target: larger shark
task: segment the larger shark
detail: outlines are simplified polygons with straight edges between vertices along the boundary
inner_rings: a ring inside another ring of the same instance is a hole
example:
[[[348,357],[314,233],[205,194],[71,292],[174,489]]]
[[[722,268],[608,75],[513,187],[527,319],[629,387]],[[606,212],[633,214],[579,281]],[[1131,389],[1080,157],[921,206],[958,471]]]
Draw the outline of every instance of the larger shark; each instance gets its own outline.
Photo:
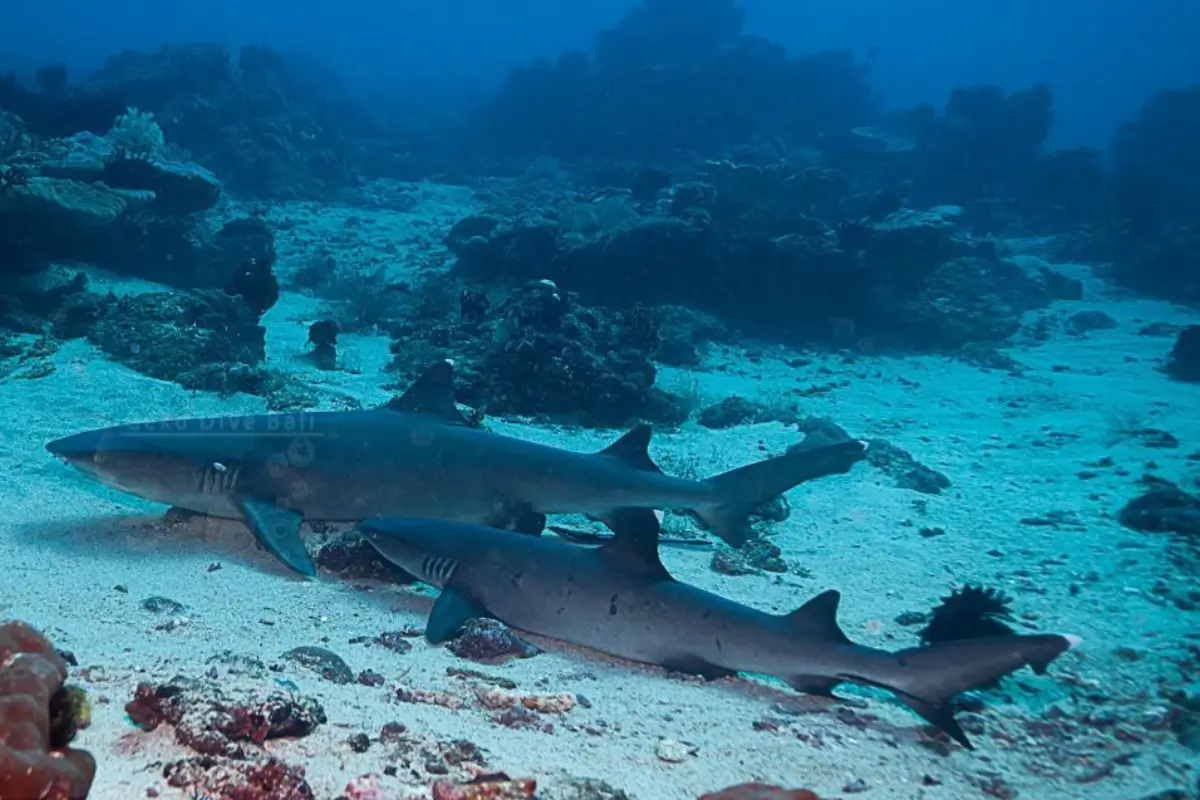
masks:
[[[1007,636],[946,643],[891,652],[852,643],[836,622],[840,593],[825,591],[788,615],[771,615],[674,580],[658,556],[658,521],[653,512],[628,509],[613,514],[614,540],[596,548],[440,520],[382,519],[363,522],[360,530],[381,555],[423,581],[442,589],[427,623],[426,636],[434,644],[453,638],[471,618],[493,617],[515,628],[633,660],[714,679],[744,672],[776,676],[802,692],[828,694],[841,682],[884,688],[930,723],[967,748],[972,746],[953,716],[952,698],[961,692],[980,687],[1027,665],[1040,673],[1063,652],[1079,643],[1078,637],[1053,634]]]
[[[603,520],[617,509],[628,507],[693,511],[716,535],[736,546],[748,537],[748,513],[763,503],[804,481],[848,470],[864,456],[865,445],[857,441],[826,443],[740,468],[703,481],[664,475],[649,457],[650,427],[638,426],[599,453],[579,453],[495,434],[471,426],[454,405],[451,362],[441,362],[425,372],[389,408],[350,412],[323,412],[174,420],[117,426],[77,434],[48,443],[48,451],[107,485],[145,499],[210,516],[243,520],[269,552],[294,571],[313,576],[316,571],[299,532],[303,520],[355,522],[376,517],[406,516],[484,523],[539,533],[546,514],[581,513]]]

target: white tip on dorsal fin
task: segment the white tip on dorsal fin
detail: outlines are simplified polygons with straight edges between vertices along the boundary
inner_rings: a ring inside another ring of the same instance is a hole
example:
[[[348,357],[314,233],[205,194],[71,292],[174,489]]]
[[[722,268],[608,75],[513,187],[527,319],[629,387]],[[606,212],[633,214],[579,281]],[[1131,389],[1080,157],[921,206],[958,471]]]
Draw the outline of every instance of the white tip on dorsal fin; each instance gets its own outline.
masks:
[[[653,512],[657,521],[661,524],[665,516],[664,512],[660,510],[654,510]]]
[[[1060,634],[1068,643],[1068,649],[1073,649],[1079,646],[1084,640],[1079,636],[1071,634]]]

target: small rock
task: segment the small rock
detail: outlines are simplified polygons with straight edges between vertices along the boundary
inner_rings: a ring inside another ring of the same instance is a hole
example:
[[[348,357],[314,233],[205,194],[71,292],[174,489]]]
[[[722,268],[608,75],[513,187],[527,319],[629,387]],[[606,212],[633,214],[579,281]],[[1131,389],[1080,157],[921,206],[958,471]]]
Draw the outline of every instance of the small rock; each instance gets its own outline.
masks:
[[[697,753],[697,748],[674,740],[664,739],[659,741],[656,747],[656,755],[659,760],[669,763],[681,763]]]
[[[501,663],[512,658],[528,658],[541,654],[542,650],[519,637],[501,622],[493,619],[473,619],[468,622],[459,636],[447,644],[448,649],[461,658],[488,664]]]
[[[157,596],[153,596],[145,599],[141,602],[141,607],[145,610],[157,614],[178,614],[184,611],[184,605],[178,602],[165,597]]]
[[[1165,533],[1176,533],[1186,535],[1200,535],[1200,499],[1176,487],[1168,486],[1154,489],[1126,504],[1119,513],[1118,519],[1125,527],[1142,532]]]
[[[1117,327],[1117,322],[1109,315],[1102,311],[1096,310],[1088,310],[1079,312],[1070,316],[1067,322],[1067,332],[1073,335],[1082,335],[1095,330],[1107,330]]]
[[[295,662],[315,672],[326,680],[340,684],[348,684],[354,682],[355,674],[343,659],[335,653],[324,648],[312,646],[301,646],[284,653],[282,657]]]
[[[1180,331],[1166,364],[1166,373],[1177,380],[1188,382],[1200,382],[1200,325],[1190,325]]]
[[[357,676],[356,681],[361,685],[372,687],[377,687],[382,685],[386,682],[384,676],[371,670],[364,670]]]
[[[867,462],[895,478],[895,486],[927,494],[937,495],[952,485],[950,480],[942,473],[918,462],[905,450],[883,439],[871,439],[867,452]]]
[[[1170,433],[1166,431],[1154,428],[1143,428],[1134,432],[1134,435],[1137,439],[1144,447],[1157,449],[1176,449],[1180,444],[1177,438]]]
[[[1137,662],[1142,659],[1142,655],[1140,651],[1128,646],[1119,646],[1113,650],[1114,656],[1121,660],[1129,662]]]
[[[758,574],[759,570],[750,564],[748,559],[743,551],[728,549],[719,549],[714,552],[711,564],[712,571],[716,573],[731,576],[741,576]]]
[[[770,572],[783,573],[787,571],[787,566],[781,557],[781,549],[766,539],[751,539],[743,548],[743,552],[749,565],[755,568]]]
[[[568,780],[562,791],[557,792],[555,796],[561,800],[631,800],[626,792],[600,780],[584,778]]]

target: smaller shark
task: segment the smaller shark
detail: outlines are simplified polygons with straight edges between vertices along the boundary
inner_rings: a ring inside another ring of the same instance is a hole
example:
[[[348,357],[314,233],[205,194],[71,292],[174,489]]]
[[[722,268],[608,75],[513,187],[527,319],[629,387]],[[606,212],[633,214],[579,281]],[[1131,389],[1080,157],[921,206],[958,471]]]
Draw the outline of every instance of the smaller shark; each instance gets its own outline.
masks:
[[[801,692],[829,695],[842,682],[887,689],[918,715],[968,749],[973,747],[953,715],[952,698],[1029,665],[1040,675],[1057,656],[1080,643],[1079,637],[1053,634],[1017,635],[943,643],[892,652],[852,643],[835,620],[841,594],[831,590],[818,595],[788,615],[768,614],[675,580],[658,559],[659,518],[651,510],[623,509],[612,516],[614,538],[597,548],[444,520],[402,518],[365,520],[359,527],[368,541],[388,560],[441,591],[427,622],[426,639],[435,644],[455,637],[470,618],[491,617],[526,632],[592,648],[622,658],[714,679],[746,672],[777,677]]]

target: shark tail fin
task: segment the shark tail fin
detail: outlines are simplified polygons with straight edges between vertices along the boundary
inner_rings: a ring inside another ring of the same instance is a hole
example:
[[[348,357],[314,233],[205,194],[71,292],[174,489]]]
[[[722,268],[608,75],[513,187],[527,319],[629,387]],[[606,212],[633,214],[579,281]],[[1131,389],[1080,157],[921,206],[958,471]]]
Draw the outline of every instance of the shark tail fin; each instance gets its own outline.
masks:
[[[990,684],[1027,665],[1040,675],[1061,654],[1082,642],[1078,637],[1058,634],[1012,635],[948,642],[890,653],[854,645],[838,625],[836,618],[840,594],[831,590],[818,595],[793,612],[777,619],[793,634],[808,641],[845,646],[851,671],[787,675],[788,683],[801,692],[829,696],[839,683],[855,683],[887,690],[927,722],[966,748],[973,749],[965,733],[954,717],[953,699],[958,694]]]
[[[990,684],[1027,665],[1040,675],[1053,660],[1082,641],[1078,637],[1052,634],[1002,636],[942,643],[926,647],[912,648],[882,657],[880,674],[873,676],[842,676],[845,681],[875,686],[890,691],[904,704],[930,724],[967,749],[973,749],[965,733],[954,717],[953,698],[960,693]]]
[[[706,482],[715,489],[717,503],[694,511],[704,526],[731,546],[738,547],[750,539],[749,516],[757,508],[800,483],[829,475],[848,472],[866,453],[866,444],[856,439],[794,450],[782,456],[741,467],[710,478]]]

